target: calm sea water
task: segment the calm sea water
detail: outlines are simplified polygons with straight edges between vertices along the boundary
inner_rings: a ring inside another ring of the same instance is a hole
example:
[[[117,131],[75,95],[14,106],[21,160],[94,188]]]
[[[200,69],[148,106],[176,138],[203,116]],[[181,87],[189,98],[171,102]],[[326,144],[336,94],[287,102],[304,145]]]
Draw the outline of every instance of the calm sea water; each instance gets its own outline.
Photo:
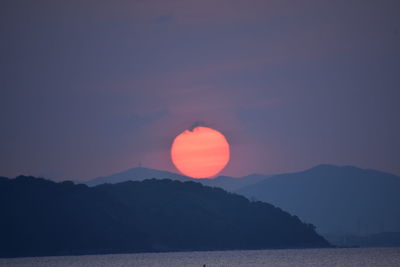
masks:
[[[344,249],[337,249],[269,250],[235,251],[205,252],[189,252],[155,253],[122,254],[106,255],[74,256],[52,257],[22,258],[12,259],[0,259],[0,266],[17,267],[33,266],[36,267],[73,267],[77,266],[82,267],[100,267],[104,266],[117,267],[134,267],[139,266],[162,267],[178,267],[193,266],[200,267],[204,266],[211,267],[221,267],[248,266],[252,267],[267,266],[307,266],[311,267],[316,266],[360,266],[365,267],[374,266],[400,266],[400,248],[348,248]]]

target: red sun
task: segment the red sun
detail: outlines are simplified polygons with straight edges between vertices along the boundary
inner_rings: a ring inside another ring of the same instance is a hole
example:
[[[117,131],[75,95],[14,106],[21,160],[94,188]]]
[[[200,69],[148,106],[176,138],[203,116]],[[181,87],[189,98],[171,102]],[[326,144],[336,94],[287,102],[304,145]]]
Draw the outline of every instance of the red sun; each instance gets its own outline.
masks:
[[[172,161],[176,168],[182,173],[187,176],[195,178],[207,178],[212,177],[219,173],[227,164],[230,158],[230,147],[224,135],[218,131],[207,127],[197,127],[192,130],[186,130],[177,136],[174,140],[171,149],[171,155]]]

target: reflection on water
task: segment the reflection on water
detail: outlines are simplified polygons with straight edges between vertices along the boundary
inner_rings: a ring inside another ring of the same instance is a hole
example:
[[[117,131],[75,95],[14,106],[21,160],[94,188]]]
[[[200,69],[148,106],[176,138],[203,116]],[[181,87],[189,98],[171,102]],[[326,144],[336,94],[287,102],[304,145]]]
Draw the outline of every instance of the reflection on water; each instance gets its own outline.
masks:
[[[116,267],[132,267],[139,266],[162,267],[192,266],[201,267],[205,265],[209,267],[259,266],[350,266],[360,266],[364,267],[375,266],[400,266],[400,248],[346,248],[342,249],[314,249],[268,250],[234,251],[194,252],[152,253],[125,254],[103,255],[75,256],[51,257],[24,258],[12,259],[0,259],[0,266],[19,267],[31,266],[44,267],[95,267],[107,266]]]

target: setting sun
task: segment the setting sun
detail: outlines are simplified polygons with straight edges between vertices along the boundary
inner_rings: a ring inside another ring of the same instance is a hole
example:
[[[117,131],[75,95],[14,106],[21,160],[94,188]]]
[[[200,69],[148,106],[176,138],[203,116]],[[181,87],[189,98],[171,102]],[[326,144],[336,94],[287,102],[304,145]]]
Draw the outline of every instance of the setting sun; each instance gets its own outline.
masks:
[[[192,130],[187,130],[178,135],[174,140],[171,149],[171,159],[176,168],[182,173],[187,176],[195,178],[207,178],[212,177],[219,173],[227,164],[230,158],[230,147],[224,135],[218,131],[207,127],[197,127]]]

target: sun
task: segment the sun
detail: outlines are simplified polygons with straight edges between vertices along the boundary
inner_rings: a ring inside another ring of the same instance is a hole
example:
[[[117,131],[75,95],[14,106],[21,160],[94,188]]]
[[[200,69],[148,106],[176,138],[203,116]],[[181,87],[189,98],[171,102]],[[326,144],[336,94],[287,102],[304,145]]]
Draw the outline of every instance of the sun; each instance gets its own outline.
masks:
[[[230,158],[230,147],[228,141],[222,133],[214,129],[207,127],[200,126],[190,130],[186,130],[177,136],[172,143],[171,152],[171,159],[176,168],[184,175],[194,178],[209,178],[218,174],[227,164]]]

